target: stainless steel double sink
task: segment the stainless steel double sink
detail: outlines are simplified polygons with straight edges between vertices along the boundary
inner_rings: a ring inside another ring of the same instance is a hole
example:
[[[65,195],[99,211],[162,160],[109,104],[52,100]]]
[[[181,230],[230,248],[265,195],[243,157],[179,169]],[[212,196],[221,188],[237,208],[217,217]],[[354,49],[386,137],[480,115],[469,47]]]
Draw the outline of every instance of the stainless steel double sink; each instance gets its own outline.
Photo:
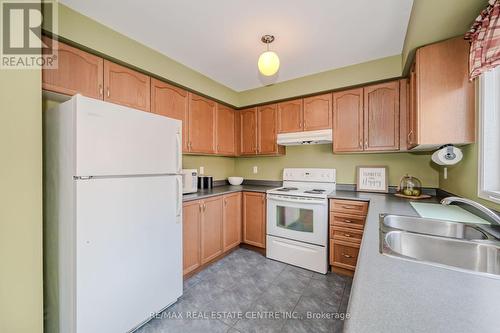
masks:
[[[415,217],[384,214],[380,214],[380,253],[394,257],[452,269],[487,275],[496,278],[500,278],[500,241],[496,239],[485,231],[480,229],[477,225]]]

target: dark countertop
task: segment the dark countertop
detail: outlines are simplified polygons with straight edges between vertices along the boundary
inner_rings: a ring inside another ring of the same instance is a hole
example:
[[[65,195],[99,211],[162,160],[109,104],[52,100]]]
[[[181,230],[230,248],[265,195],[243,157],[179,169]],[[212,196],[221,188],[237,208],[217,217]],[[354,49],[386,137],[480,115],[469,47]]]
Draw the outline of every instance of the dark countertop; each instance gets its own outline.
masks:
[[[257,192],[261,192],[265,193],[268,189],[276,188],[276,186],[247,185],[240,185],[236,186],[230,185],[226,185],[222,186],[216,186],[211,189],[199,190],[195,193],[185,194],[183,196],[183,202],[186,202],[216,196],[231,193],[244,191]]]
[[[500,279],[399,259],[382,255],[379,251],[379,213],[419,216],[406,199],[393,196],[394,195],[353,192],[350,198],[359,200],[368,200],[370,203],[348,307],[350,318],[345,323],[343,332],[498,332],[498,312],[500,308]],[[438,202],[437,197],[424,201],[429,202]],[[349,198],[347,193],[339,193],[342,198]]]

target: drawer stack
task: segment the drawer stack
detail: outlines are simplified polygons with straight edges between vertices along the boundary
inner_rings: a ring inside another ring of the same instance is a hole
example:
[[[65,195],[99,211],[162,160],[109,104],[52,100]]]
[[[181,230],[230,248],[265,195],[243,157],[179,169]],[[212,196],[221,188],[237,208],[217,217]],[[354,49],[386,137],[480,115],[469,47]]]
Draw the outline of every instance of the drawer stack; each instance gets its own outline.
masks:
[[[360,201],[330,199],[329,234],[330,250],[329,261],[333,271],[338,273],[353,276],[356,265],[368,208],[368,202]]]

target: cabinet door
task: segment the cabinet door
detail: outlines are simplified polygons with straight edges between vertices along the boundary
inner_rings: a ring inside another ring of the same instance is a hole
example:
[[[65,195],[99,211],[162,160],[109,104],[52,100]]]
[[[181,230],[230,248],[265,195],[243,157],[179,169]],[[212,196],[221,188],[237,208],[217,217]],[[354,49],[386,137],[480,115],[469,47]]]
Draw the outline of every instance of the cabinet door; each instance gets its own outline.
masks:
[[[278,133],[298,132],[303,130],[303,99],[299,99],[280,103],[278,105]]]
[[[240,117],[240,128],[241,136],[240,151],[241,155],[255,155],[257,152],[257,108],[252,108],[250,109],[242,110],[239,115]]]
[[[408,149],[415,147],[418,143],[417,113],[418,107],[417,100],[416,78],[416,74],[415,63],[411,69],[410,73],[409,82],[409,100],[408,121],[408,125],[407,143]]]
[[[441,42],[425,46],[417,50],[416,57],[416,99],[418,139],[417,144],[424,145],[462,144],[474,142],[476,129],[475,122],[475,82],[470,82],[468,78],[468,64],[470,44],[460,36]]]
[[[205,153],[215,153],[215,148],[216,104],[215,102],[195,94],[190,93],[189,117],[188,118],[189,123],[188,128],[188,144],[190,152]]]
[[[222,253],[222,232],[223,210],[223,203],[222,196],[203,200],[202,208],[201,229],[201,263],[204,264],[215,258]]]
[[[364,138],[365,140],[364,151],[393,151],[399,149],[399,81],[394,81],[370,86],[364,88]]]
[[[399,125],[400,127],[400,137],[399,139],[400,151],[408,151],[408,141],[409,127],[408,129],[409,121],[408,117],[409,113],[409,86],[408,79],[400,79],[399,82],[399,89],[400,97],[399,95],[400,117]]]
[[[242,221],[241,198],[241,193],[236,193],[232,194],[226,195],[223,198],[223,251],[225,252],[234,247],[239,245],[241,241],[241,225]]]
[[[105,93],[104,100],[114,103],[145,111],[150,111],[150,77],[146,75],[117,64],[104,60],[104,79]]]
[[[332,94],[325,94],[323,95],[315,96],[304,99],[304,115],[303,128],[305,131],[327,129],[332,128]]]
[[[201,201],[192,201],[190,202],[184,203],[183,208],[183,273],[184,275],[196,269],[201,266],[200,241],[200,226],[202,205]]]
[[[363,89],[359,88],[335,93],[333,95],[333,152],[350,152],[363,151]]]
[[[243,242],[258,247],[265,248],[266,218],[266,208],[265,195],[264,193],[250,192],[243,192]]]
[[[233,156],[236,154],[236,146],[235,142],[236,140],[235,115],[235,111],[228,107],[218,104],[217,103],[216,130],[216,144],[217,154]]]
[[[258,154],[274,154],[278,152],[277,139],[277,109],[276,104],[267,105],[258,107],[258,119],[257,123],[258,135]]]
[[[183,152],[188,152],[187,141],[187,135],[188,131],[187,127],[188,123],[188,92],[182,89],[178,88],[153,78],[151,80],[151,111],[157,114],[161,115],[182,121],[182,130]]]
[[[69,95],[74,95],[79,93],[85,96],[98,99],[103,99],[103,59],[78,49],[44,36],[42,38],[45,44],[54,43],[53,47],[58,49],[58,69],[42,69],[42,89],[58,93]]]

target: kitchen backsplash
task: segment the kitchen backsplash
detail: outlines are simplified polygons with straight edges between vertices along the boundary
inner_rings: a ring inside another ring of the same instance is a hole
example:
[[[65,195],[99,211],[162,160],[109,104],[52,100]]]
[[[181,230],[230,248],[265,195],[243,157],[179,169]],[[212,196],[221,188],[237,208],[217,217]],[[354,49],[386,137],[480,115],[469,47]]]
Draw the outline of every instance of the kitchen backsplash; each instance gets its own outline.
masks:
[[[283,167],[299,167],[337,168],[337,184],[355,184],[356,165],[379,165],[388,166],[389,180],[390,185],[398,185],[400,178],[407,173],[420,179],[425,187],[439,187],[439,175],[437,167],[431,164],[430,153],[375,153],[353,154],[332,154],[330,145],[297,146],[287,147],[286,156],[278,157],[255,157],[247,158],[241,157],[236,159],[235,171],[238,175],[247,179],[280,180]],[[254,175],[253,170],[254,165],[258,167],[258,172]]]

